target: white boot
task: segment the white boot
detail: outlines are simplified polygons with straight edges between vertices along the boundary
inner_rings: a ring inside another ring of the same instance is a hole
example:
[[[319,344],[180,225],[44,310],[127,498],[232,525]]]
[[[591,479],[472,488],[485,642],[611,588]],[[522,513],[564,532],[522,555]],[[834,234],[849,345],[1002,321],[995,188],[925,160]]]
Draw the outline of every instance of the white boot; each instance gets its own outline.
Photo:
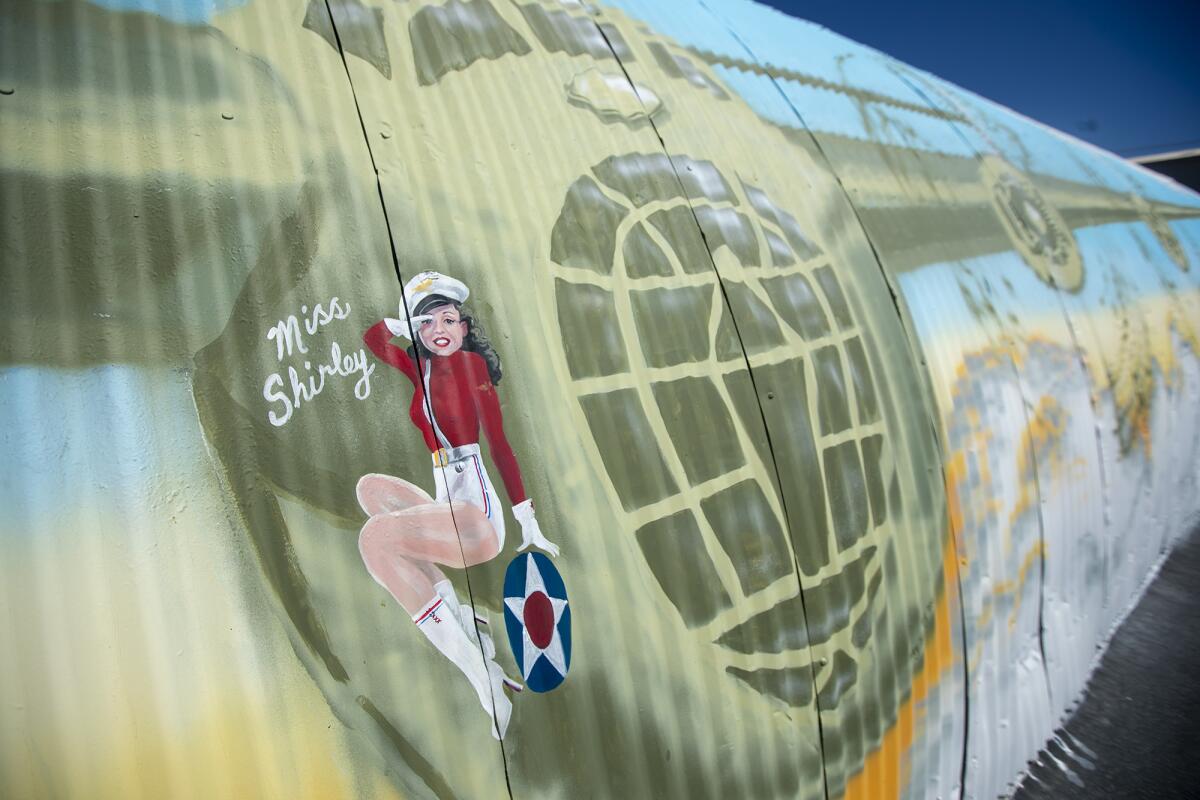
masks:
[[[476,692],[479,701],[492,720],[492,735],[496,738],[502,738],[511,716],[512,704],[504,691],[506,679],[502,669],[494,660],[482,658],[478,647],[468,637],[462,626],[457,614],[451,613],[443,597],[435,596],[413,619],[417,626],[436,648],[462,671]]]
[[[478,614],[468,605],[462,605],[459,601],[452,583],[447,579],[434,584],[434,588],[438,596],[445,600],[452,610],[457,616],[463,628],[472,639],[476,638],[487,659],[495,659],[496,650],[492,637],[487,633],[479,629],[479,624],[488,625],[487,619]]]
[[[496,651],[493,638],[478,626],[490,626],[487,617],[473,611],[470,606],[459,603],[455,590],[451,582],[447,579],[434,584],[435,591],[455,613],[469,638],[475,637],[487,660],[491,661],[495,659]],[[525,689],[520,682],[504,674],[503,684],[512,691],[519,693]]]

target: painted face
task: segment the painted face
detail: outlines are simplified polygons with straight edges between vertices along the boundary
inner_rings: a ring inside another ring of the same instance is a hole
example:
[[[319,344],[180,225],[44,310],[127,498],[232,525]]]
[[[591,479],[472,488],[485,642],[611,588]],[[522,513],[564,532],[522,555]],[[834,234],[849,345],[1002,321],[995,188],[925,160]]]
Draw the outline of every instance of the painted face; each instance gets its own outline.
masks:
[[[448,304],[433,308],[429,313],[432,319],[420,322],[419,335],[424,346],[432,353],[439,356],[449,356],[460,349],[467,330],[467,324],[462,320],[459,309],[453,305]]]

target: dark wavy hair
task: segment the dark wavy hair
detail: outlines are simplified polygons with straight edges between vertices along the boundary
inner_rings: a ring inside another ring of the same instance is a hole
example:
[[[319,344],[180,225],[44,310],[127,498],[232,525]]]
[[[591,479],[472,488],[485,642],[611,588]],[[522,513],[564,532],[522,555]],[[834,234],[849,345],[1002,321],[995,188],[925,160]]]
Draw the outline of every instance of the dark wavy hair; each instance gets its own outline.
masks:
[[[436,307],[449,304],[459,310],[461,320],[467,324],[467,332],[463,340],[462,349],[480,355],[486,364],[491,382],[495,385],[499,383],[503,375],[499,356],[490,342],[482,326],[473,316],[469,314],[462,304],[439,295],[433,295],[424,299],[414,311],[414,316],[419,316]],[[407,350],[412,358],[429,358],[433,355],[420,339],[420,334],[415,332],[416,338]]]

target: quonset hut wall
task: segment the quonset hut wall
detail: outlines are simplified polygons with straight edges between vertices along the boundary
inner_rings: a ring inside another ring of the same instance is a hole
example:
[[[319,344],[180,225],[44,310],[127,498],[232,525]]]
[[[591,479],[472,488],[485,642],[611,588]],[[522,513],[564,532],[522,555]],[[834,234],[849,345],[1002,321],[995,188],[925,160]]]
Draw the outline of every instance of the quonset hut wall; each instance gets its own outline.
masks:
[[[1006,792],[1081,695],[1098,652],[1164,552],[1198,518],[1200,196],[830,32],[743,0],[624,0],[593,5],[545,0],[145,0],[61,0],[0,7],[0,230],[3,270],[0,404],[6,420],[0,464],[0,793],[7,797],[625,796],[630,797],[993,797]],[[476,338],[485,331],[505,377],[438,383],[441,350],[403,348],[424,332],[402,298],[445,285],[431,271],[463,281]],[[432,606],[466,611],[438,622],[470,632],[472,613],[491,620],[473,665],[445,658],[398,604],[445,572]],[[562,552],[504,582],[513,551],[532,531],[521,494],[535,500],[540,529]],[[473,691],[468,676],[495,663],[535,691]],[[477,465],[482,494],[461,494],[463,464]],[[443,432],[472,429],[484,435],[482,454]],[[397,313],[400,338],[362,336]],[[382,563],[359,531],[385,529]],[[501,513],[508,533],[499,554],[486,548]],[[405,412],[426,367],[425,401]],[[513,711],[499,743],[488,726]],[[391,366],[416,363],[413,383]]]

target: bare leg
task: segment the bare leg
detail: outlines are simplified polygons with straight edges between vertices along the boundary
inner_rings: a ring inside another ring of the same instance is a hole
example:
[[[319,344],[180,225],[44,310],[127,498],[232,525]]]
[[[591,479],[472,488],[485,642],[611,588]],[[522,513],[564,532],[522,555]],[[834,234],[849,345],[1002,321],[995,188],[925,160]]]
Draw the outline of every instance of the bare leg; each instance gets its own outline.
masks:
[[[477,629],[479,624],[488,624],[487,618],[477,614],[471,605],[461,603],[450,581],[442,570],[434,563],[397,556],[392,556],[368,546],[368,550],[363,552],[363,559],[371,575],[412,615],[425,608],[433,597],[428,587],[432,586],[432,592],[443,599],[457,616],[468,635],[473,641],[477,640],[487,658],[494,658],[495,647],[490,635]]]
[[[360,552],[368,571],[378,584],[384,587],[410,615],[416,614],[428,604],[437,594],[432,577],[426,569],[431,566],[402,556],[386,555],[363,549],[360,537]]]
[[[482,511],[473,505],[463,503],[452,508],[447,504],[426,504],[399,511],[377,514],[365,523],[359,536],[359,545],[365,561],[369,559],[403,558],[461,568],[478,565],[494,558],[499,551],[495,530]]]
[[[447,602],[434,583],[447,582],[444,575],[431,561],[457,566],[468,566],[494,557],[498,548],[493,530],[483,513],[471,506],[474,512],[459,510],[452,516],[448,505],[427,504],[405,510],[375,515],[363,526],[359,539],[360,552],[369,572],[409,613],[424,636],[465,675],[492,721],[492,735],[503,738],[513,707],[503,690],[506,684],[519,689],[518,684],[508,682],[502,670],[493,659],[494,647],[488,653],[471,620],[464,625],[456,602]]]
[[[432,563],[424,561],[412,561],[429,579],[435,587],[442,582],[448,581],[446,574],[437,566]]]
[[[359,480],[356,487],[356,494],[361,507],[368,516],[395,511],[400,511],[413,506],[433,503],[434,499],[418,486],[397,477],[380,474],[365,474]]]

